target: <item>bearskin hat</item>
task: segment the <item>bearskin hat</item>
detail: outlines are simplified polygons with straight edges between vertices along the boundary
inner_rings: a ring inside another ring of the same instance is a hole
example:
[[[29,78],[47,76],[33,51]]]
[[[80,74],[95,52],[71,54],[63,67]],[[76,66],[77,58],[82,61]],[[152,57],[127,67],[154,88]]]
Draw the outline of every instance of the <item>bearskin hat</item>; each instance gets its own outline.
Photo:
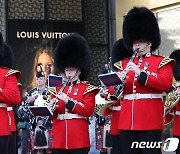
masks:
[[[14,58],[14,54],[12,49],[7,43],[3,43],[3,48],[4,56],[0,56],[0,66],[1,66],[9,68],[13,68]]]
[[[39,71],[36,72],[36,76],[37,78],[44,77],[45,77],[45,76],[44,72],[42,68],[42,64],[40,63],[39,65],[38,63]]]
[[[111,60],[112,65],[115,70],[114,63],[115,65],[115,63],[124,59],[132,56],[133,52],[132,50],[129,50],[125,48],[123,40],[124,39],[120,39],[116,41],[113,46]]]
[[[176,81],[180,81],[180,49],[176,50],[174,50],[170,55],[169,57],[176,60],[176,64],[174,68],[173,69],[173,74]]]
[[[152,43],[151,51],[152,49],[152,51],[156,50],[159,46],[161,42],[161,39],[160,32],[157,20],[153,13],[148,9],[145,7],[133,7],[128,13],[124,20],[123,25],[123,35],[124,43],[127,48],[132,49],[133,43],[135,41],[140,40],[144,40]]]
[[[87,40],[84,37],[77,33],[73,33],[64,37],[59,41],[55,50],[55,67],[57,67],[60,72],[60,73],[64,73],[66,67],[73,67],[78,68],[81,72],[80,76],[80,80],[86,80],[87,77],[90,71],[91,63],[91,59],[89,47]]]

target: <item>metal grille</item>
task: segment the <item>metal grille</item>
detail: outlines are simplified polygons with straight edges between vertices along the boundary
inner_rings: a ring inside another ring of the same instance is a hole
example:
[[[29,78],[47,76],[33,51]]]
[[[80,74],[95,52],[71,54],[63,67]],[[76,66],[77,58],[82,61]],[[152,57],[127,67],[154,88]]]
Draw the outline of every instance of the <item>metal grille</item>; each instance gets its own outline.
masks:
[[[105,44],[108,42],[107,33],[107,18],[106,1],[104,0],[84,0],[84,7],[83,5],[84,13],[83,15],[84,19],[84,25],[85,35],[88,40],[89,43],[92,44]]]
[[[8,13],[9,19],[26,19],[43,20],[44,18],[44,0],[33,0],[29,1],[29,0],[28,1],[24,0],[9,0],[8,7]]]
[[[48,20],[52,20],[69,21],[82,21],[82,11],[81,0],[48,0]]]
[[[101,84],[99,82],[98,76],[100,69],[100,68],[104,67],[105,63],[107,63],[107,56],[106,52],[107,54],[107,48],[105,47],[101,47],[93,46],[91,47],[92,53],[92,63],[91,72],[89,76],[89,80],[91,84],[92,83],[93,85],[97,85]]]
[[[84,0],[83,7],[83,17],[84,29],[85,33],[84,34],[90,45],[90,47],[92,51],[92,61],[93,63],[91,71],[89,78],[90,83],[97,85],[99,84],[98,75],[100,68],[104,67],[104,64],[107,63],[108,55],[108,30],[107,14],[108,16],[107,9],[106,11],[107,5],[106,0]]]
[[[160,55],[162,55],[169,56],[172,51],[180,48],[180,25],[180,7],[176,7],[178,8],[171,9],[157,13],[159,25],[161,33],[161,44],[159,49]]]

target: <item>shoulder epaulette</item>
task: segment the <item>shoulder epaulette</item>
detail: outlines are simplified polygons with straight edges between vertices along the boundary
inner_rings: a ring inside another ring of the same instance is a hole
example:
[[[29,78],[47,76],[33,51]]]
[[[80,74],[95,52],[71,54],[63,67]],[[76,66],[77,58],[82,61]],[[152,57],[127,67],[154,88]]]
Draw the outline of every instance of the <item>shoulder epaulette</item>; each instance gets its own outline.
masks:
[[[123,70],[122,65],[122,61],[119,61],[115,63],[114,66],[118,69]]]
[[[158,68],[160,68],[172,61],[173,61],[175,60],[168,57],[164,57],[164,58],[159,65]]]
[[[99,90],[97,87],[89,84],[85,91],[84,91],[83,95],[84,95],[90,92],[91,91],[95,90],[95,89]]]
[[[48,87],[48,90],[51,94],[56,95],[57,94],[56,87]]]
[[[20,72],[20,71],[12,69],[10,69],[5,76],[6,77],[11,76],[9,75],[15,74],[17,76],[15,77],[19,77],[21,73]]]

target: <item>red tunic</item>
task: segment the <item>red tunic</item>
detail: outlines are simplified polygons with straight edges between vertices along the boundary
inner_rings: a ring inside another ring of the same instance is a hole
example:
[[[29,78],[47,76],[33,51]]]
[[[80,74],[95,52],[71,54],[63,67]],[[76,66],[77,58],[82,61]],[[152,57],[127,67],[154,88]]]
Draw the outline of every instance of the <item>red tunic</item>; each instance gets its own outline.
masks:
[[[123,95],[140,93],[141,94],[161,94],[165,91],[169,89],[170,89],[171,85],[172,85],[173,75],[172,69],[175,63],[176,62],[171,59],[162,57],[163,56],[154,55],[150,55],[150,56],[142,58],[135,58],[134,63],[139,66],[140,70],[145,70],[148,74],[145,84],[146,85],[139,83],[138,78],[133,71],[129,72],[126,77],[126,81],[124,87],[124,91]],[[133,99],[129,100],[127,99],[123,99],[122,104],[121,111],[121,115],[119,119],[118,129],[123,130],[162,130],[163,128],[163,122],[164,104],[161,98],[141,98],[139,99]],[[120,71],[124,69],[129,61],[129,59],[126,59],[121,62],[119,62],[119,69]]]
[[[111,112],[112,114],[111,123],[110,130],[110,134],[113,135],[119,135],[118,123],[120,115],[120,100],[118,100],[118,101],[114,103],[111,107],[105,109],[104,114],[106,116],[110,114]],[[119,108],[119,110],[115,109],[113,111],[113,107]]]
[[[7,104],[12,105],[18,105],[20,103],[21,99],[17,82],[17,78],[18,78],[20,73],[18,71],[12,70],[11,70],[7,68],[0,67],[0,87],[0,103],[7,105]],[[9,119],[6,107],[0,107],[0,113],[1,117],[0,124],[0,136],[6,135],[10,135]]]
[[[7,109],[10,120],[10,128],[11,132],[13,132],[17,130],[16,128],[16,124],[15,119],[14,112],[13,108],[9,106]]]
[[[85,119],[71,119],[61,120],[57,119],[57,114],[61,115],[65,113],[65,103],[61,100],[59,100],[57,109],[56,110],[56,114],[54,117],[52,129],[53,139],[53,148],[71,149],[82,148],[89,148],[90,146],[89,136],[88,127],[88,121]],[[84,117],[90,117],[93,113],[95,105],[95,95],[99,92],[98,88],[92,87],[90,85],[83,83],[77,83],[79,84],[74,84],[71,90],[70,85],[67,85],[64,91],[70,98],[72,98],[78,102],[74,107],[72,111],[70,110],[69,109],[68,113],[77,114]],[[62,86],[58,86],[60,87],[57,87],[57,92],[60,90]],[[68,93],[68,89],[70,90]]]

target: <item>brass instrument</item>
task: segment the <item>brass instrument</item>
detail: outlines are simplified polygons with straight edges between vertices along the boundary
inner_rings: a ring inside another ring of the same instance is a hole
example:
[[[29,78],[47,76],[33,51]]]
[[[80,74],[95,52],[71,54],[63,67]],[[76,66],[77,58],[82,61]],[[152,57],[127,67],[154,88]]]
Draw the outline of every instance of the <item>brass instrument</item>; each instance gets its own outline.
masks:
[[[112,105],[112,103],[114,102],[105,100],[104,96],[107,94],[108,94],[108,90],[106,86],[102,83],[102,85],[98,88],[100,89],[99,93],[95,96],[95,105],[96,103],[95,108],[96,115],[97,114],[100,116],[104,116],[104,111],[106,107],[107,109],[107,107]],[[111,58],[109,58],[109,60],[108,64],[105,64],[105,68],[106,72],[111,72],[112,70],[110,66],[111,60]]]
[[[98,93],[95,97],[96,106],[95,107],[95,112],[100,116],[104,116],[104,110],[108,107],[112,105],[114,101],[109,101],[104,99],[100,93]]]
[[[127,72],[125,68],[124,72],[125,70],[124,76],[121,78],[120,78],[122,82],[122,84],[120,84],[114,87],[115,91],[113,95],[110,95],[110,99],[113,101],[118,101],[116,100],[120,99],[120,97],[123,91],[124,85],[126,78],[128,72]],[[134,52],[134,53],[131,58],[129,62],[133,62],[136,56],[139,51],[139,48],[137,48]]]
[[[164,106],[164,124],[166,125],[172,122],[174,115],[174,111],[173,109],[180,100],[180,94],[179,94],[175,91],[173,91],[169,93],[168,94],[165,101]]]
[[[169,93],[167,97],[164,106],[165,104],[165,115],[169,113],[171,109],[173,109],[180,100],[180,95],[175,92],[177,91],[173,91]]]

